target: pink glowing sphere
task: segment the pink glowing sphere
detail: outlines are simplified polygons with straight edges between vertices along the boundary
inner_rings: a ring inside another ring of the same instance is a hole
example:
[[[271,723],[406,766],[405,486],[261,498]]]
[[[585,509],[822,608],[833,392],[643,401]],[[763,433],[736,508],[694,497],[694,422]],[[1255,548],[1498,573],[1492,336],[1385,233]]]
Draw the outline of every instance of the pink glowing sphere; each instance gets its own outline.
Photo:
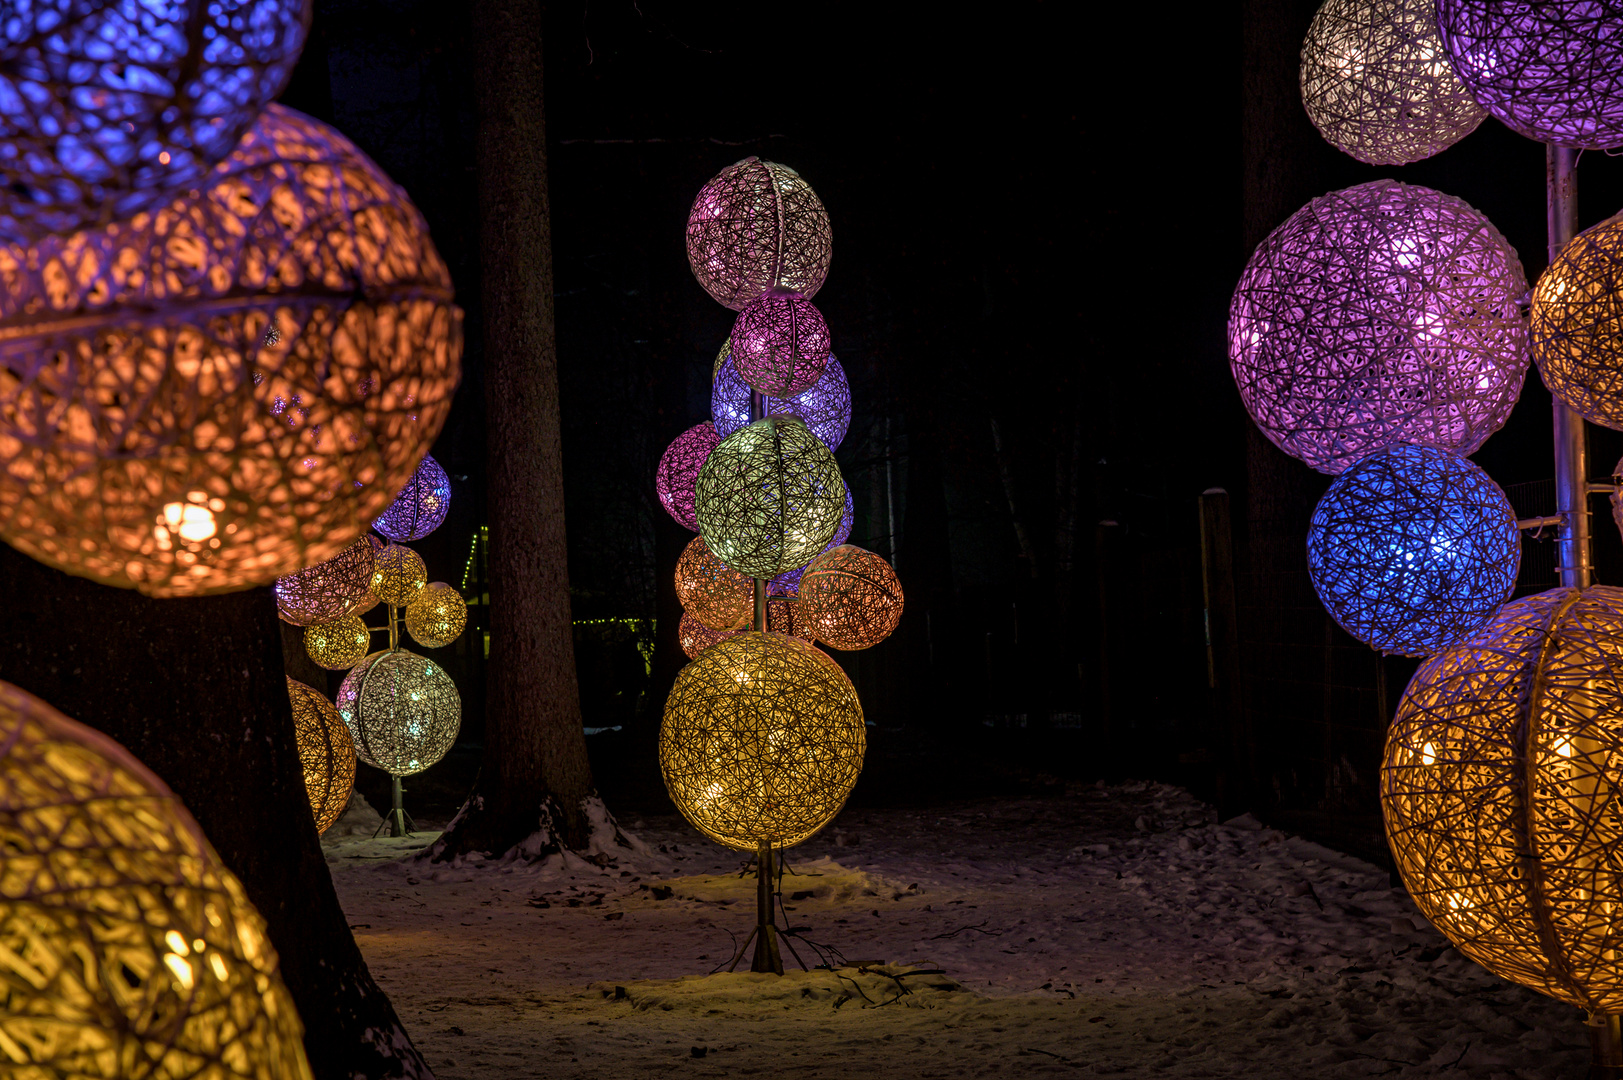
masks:
[[[674,520],[691,531],[699,532],[695,509],[695,486],[700,469],[720,440],[712,423],[707,421],[683,431],[665,450],[658,465],[656,477],[656,491],[661,504]]]
[[[685,232],[689,263],[697,280],[716,301],[737,311],[775,288],[809,297],[815,295],[827,276],[831,254],[831,235],[828,214],[810,186],[793,168],[751,157],[726,168],[702,188],[690,212]]]
[[[774,399],[792,398],[815,386],[825,370],[831,349],[829,329],[819,310],[808,300],[799,295],[774,293],[748,304],[737,317],[729,341],[731,361],[740,377],[753,389]]]

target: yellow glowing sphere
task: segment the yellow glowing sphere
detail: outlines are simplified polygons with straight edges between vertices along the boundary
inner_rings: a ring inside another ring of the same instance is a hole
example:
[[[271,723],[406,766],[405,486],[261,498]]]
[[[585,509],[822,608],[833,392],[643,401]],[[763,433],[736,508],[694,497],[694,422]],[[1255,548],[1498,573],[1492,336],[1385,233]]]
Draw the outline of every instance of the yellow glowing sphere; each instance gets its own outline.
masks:
[[[1530,320],[1531,349],[1540,373],[1549,390],[1590,422],[1623,430],[1623,370],[1617,360],[1623,348],[1623,213],[1585,230],[1571,241],[1540,277],[1532,293]]]
[[[405,610],[405,626],[413,639],[427,648],[438,648],[450,644],[461,635],[467,621],[467,604],[458,592],[447,583],[435,582],[426,586]]]
[[[804,841],[831,821],[846,801],[861,771],[865,747],[865,721],[854,687],[837,664],[814,645],[781,633],[745,631],[710,645],[680,671],[665,708],[659,739],[659,757],[667,789],[684,816],[711,839],[734,849],[754,851],[762,841],[784,848]]]
[[[349,669],[366,656],[370,643],[370,633],[361,617],[353,613],[332,621],[309,626],[304,631],[304,644],[309,657],[321,667],[331,670]]]
[[[9,684],[0,683],[0,935],[0,1074],[20,1080],[227,1077],[237,1080],[310,1080],[299,1020],[261,918],[188,812],[162,782],[119,745]]]
[[[392,542],[377,552],[371,591],[382,602],[398,607],[408,606],[418,595],[427,583],[426,565],[419,555],[410,548]]]
[[[307,792],[318,833],[326,831],[344,813],[355,781],[356,753],[348,730],[334,705],[319,691],[301,682],[287,677],[287,686],[292,706],[296,738]]]

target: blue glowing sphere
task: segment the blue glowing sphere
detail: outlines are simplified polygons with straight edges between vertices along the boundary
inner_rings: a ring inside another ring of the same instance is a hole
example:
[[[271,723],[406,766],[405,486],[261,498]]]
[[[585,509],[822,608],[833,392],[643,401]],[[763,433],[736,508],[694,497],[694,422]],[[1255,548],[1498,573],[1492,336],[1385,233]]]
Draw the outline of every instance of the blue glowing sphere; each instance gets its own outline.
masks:
[[[848,429],[852,411],[851,393],[846,375],[834,355],[830,354],[821,377],[809,388],[787,399],[766,398],[765,415],[797,416],[830,450],[837,450]],[[711,401],[713,423],[717,434],[723,438],[750,423],[751,387],[738,372],[729,354],[719,360],[714,377]]]
[[[1352,636],[1385,653],[1425,657],[1452,646],[1484,625],[1511,596],[1520,562],[1520,536],[1514,512],[1500,488],[1481,469],[1460,456],[1427,447],[1399,446],[1364,457],[1336,479],[1314,510],[1307,541],[1309,571],[1319,597],[1333,618]]]
[[[440,526],[447,515],[451,494],[451,487],[448,475],[432,457],[425,456],[397,498],[373,523],[373,528],[382,535],[398,543],[421,539]]]

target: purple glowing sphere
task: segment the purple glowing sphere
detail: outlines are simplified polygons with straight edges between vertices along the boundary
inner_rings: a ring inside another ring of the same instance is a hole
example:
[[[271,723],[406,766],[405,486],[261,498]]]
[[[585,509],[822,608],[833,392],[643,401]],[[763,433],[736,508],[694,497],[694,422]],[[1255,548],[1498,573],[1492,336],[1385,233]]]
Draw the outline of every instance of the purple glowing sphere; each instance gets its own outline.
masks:
[[[698,475],[707,458],[720,441],[714,425],[707,421],[685,430],[669,445],[662,455],[656,472],[656,491],[661,504],[674,520],[691,531],[699,532],[695,506],[695,489]]]
[[[852,405],[849,383],[838,360],[831,354],[820,379],[810,388],[785,400],[768,397],[765,401],[765,415],[797,416],[831,451],[838,448],[849,427]],[[723,438],[750,423],[751,388],[739,374],[729,356],[720,363],[714,380],[711,398],[712,416],[716,433]]]
[[[432,457],[426,455],[392,504],[373,523],[373,528],[383,536],[398,543],[421,539],[440,526],[447,515],[451,494],[451,487],[448,475]]]
[[[815,295],[827,276],[831,254],[831,235],[828,214],[810,185],[790,167],[750,157],[723,170],[701,189],[690,212],[686,230],[687,251],[693,273],[712,298],[737,311],[776,287],[808,297]]]
[[[806,565],[815,560],[809,560],[807,564],[787,571],[769,580],[768,585],[768,596],[798,596],[799,582]],[[854,521],[854,500],[848,484],[846,490],[845,506],[840,523],[832,539],[818,556],[845,543],[849,537]]]
[[[747,305],[736,319],[729,340],[732,364],[748,386],[771,398],[789,399],[814,386],[822,375],[831,352],[829,329],[820,312],[809,300],[794,294],[770,294]]]
[[[1531,139],[1572,147],[1606,149],[1623,145],[1623,7],[1611,0],[1437,0],[1437,18],[1440,35],[1455,70],[1476,101],[1513,130]]]

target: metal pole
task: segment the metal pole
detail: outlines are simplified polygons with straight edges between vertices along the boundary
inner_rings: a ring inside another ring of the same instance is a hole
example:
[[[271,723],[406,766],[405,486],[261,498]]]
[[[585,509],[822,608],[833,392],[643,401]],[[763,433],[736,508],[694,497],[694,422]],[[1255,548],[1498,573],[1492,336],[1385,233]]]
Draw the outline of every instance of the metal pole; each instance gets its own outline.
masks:
[[[762,841],[758,844],[757,862],[758,868],[757,897],[758,921],[755,937],[755,950],[752,961],[751,972],[767,972],[783,975],[783,967],[773,917],[773,895],[774,857],[770,842]]]
[[[767,628],[767,579],[756,577],[753,581],[753,604],[752,629],[757,632],[764,632]],[[765,417],[765,399],[763,394],[752,389],[750,399],[750,419],[752,423]]]
[[[1563,520],[1557,542],[1560,582],[1563,587],[1587,588],[1592,576],[1586,430],[1581,416],[1557,398],[1552,401],[1557,513]],[[1552,264],[1577,231],[1576,152],[1572,148],[1547,145],[1547,226],[1549,258]]]
[[[403,805],[403,787],[399,776],[391,776],[391,788],[392,800],[390,818],[390,837],[401,837],[407,835]]]
[[[1620,1017],[1616,1014],[1592,1013],[1588,1018],[1587,1024],[1592,1048],[1592,1061],[1587,1080],[1616,1080],[1623,1077],[1623,1032],[1620,1028]]]

